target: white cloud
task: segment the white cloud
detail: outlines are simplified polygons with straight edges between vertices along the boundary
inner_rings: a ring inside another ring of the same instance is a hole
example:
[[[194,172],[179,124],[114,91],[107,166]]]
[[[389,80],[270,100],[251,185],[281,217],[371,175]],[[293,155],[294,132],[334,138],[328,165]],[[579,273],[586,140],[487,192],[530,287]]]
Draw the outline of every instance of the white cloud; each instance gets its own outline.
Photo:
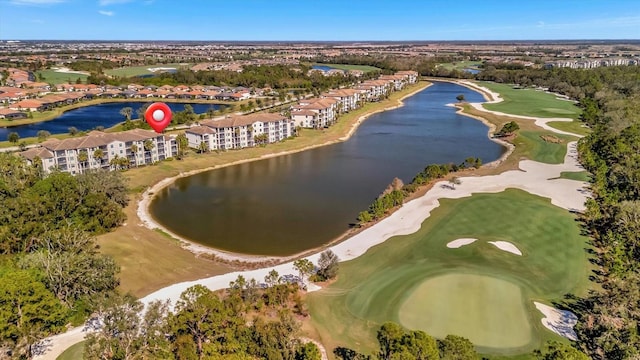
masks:
[[[30,6],[45,5],[56,4],[65,2],[67,0],[10,0],[9,3],[15,5],[26,5]]]
[[[99,0],[98,2],[100,6],[106,6],[110,5],[127,3],[133,1],[131,0]]]
[[[108,16],[112,16],[116,14],[112,11],[99,10],[98,13],[102,15]]]

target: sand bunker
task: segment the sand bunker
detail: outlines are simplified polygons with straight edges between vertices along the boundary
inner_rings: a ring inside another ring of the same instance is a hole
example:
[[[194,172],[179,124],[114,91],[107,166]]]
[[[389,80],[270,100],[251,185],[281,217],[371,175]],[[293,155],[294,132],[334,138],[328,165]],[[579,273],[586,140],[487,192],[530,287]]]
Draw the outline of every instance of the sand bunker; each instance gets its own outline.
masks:
[[[509,242],[503,241],[489,241],[489,243],[495,246],[501,250],[509,252],[517,255],[522,256],[522,252],[513,244]]]
[[[466,245],[470,244],[478,240],[474,238],[460,238],[447,243],[447,248],[459,248]]]
[[[536,307],[545,317],[541,319],[543,326],[557,334],[571,340],[577,340],[577,336],[573,328],[577,322],[577,316],[569,311],[563,310],[559,310],[550,306],[538,302],[534,302]]]

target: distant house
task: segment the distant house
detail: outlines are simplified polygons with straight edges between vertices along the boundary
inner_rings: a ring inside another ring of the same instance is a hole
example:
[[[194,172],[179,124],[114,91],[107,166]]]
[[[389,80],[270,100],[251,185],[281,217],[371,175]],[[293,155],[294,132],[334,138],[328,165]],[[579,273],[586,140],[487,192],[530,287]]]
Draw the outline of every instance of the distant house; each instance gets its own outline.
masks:
[[[14,120],[27,118],[28,116],[26,113],[8,108],[0,108],[0,119]]]

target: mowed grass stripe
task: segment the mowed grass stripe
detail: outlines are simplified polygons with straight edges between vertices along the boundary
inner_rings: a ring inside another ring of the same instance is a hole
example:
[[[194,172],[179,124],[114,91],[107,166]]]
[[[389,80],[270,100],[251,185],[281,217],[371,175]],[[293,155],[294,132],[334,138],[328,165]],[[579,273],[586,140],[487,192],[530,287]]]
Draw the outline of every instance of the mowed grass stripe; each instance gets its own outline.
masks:
[[[469,274],[449,274],[428,279],[418,286],[400,308],[399,315],[400,323],[409,329],[419,329],[439,338],[443,338],[449,334],[456,334],[469,338],[477,347],[520,347],[528,344],[532,337],[532,328],[526,312],[520,287],[512,283],[492,277]]]
[[[471,274],[506,281],[519,287],[522,293],[522,300],[515,296],[507,297],[514,309],[522,308],[529,322],[519,322],[524,328],[520,331],[503,337],[502,344],[494,347],[479,347],[485,354],[512,355],[531,351],[550,339],[561,340],[558,336],[543,328],[540,322],[542,316],[531,302],[560,300],[567,293],[584,294],[588,285],[588,274],[590,267],[586,251],[587,239],[580,235],[580,229],[574,217],[568,211],[551,205],[549,200],[515,189],[508,189],[498,194],[475,194],[471,197],[457,200],[441,199],[441,204],[414,234],[395,237],[371,249],[361,257],[342,264],[337,281],[326,289],[308,295],[311,319],[327,348],[343,346],[369,351],[375,349],[375,331],[385,321],[400,321],[401,308],[425,280],[450,274]],[[510,241],[524,253],[522,257],[497,249],[487,241]],[[509,317],[490,315],[493,311],[489,310],[484,316],[494,319],[491,326],[507,328],[513,324]],[[447,249],[446,244],[456,238],[478,238],[475,243],[456,249]],[[442,329],[432,329],[431,333],[440,334],[447,332],[463,333],[468,324],[453,332],[447,323],[441,323]],[[522,335],[530,325],[532,329],[530,342],[523,346],[512,346],[522,341]],[[479,299],[478,308],[489,308],[485,301]],[[509,310],[514,315],[518,310]]]

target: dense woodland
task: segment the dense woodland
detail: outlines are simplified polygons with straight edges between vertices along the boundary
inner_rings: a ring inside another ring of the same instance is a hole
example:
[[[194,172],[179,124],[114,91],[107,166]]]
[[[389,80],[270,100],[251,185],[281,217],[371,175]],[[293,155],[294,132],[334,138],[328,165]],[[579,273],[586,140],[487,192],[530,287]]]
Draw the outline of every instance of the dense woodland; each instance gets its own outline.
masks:
[[[29,358],[33,352],[33,345],[46,336],[64,329],[67,324],[80,324],[103,300],[112,296],[119,283],[117,276],[119,268],[113,259],[99,253],[92,236],[108,231],[121,224],[126,219],[122,209],[128,202],[126,187],[121,174],[117,172],[93,172],[73,177],[68,173],[56,172],[46,177],[42,177],[42,169],[26,164],[22,158],[6,153],[0,153],[0,228],[0,359],[7,352],[14,358]]]

